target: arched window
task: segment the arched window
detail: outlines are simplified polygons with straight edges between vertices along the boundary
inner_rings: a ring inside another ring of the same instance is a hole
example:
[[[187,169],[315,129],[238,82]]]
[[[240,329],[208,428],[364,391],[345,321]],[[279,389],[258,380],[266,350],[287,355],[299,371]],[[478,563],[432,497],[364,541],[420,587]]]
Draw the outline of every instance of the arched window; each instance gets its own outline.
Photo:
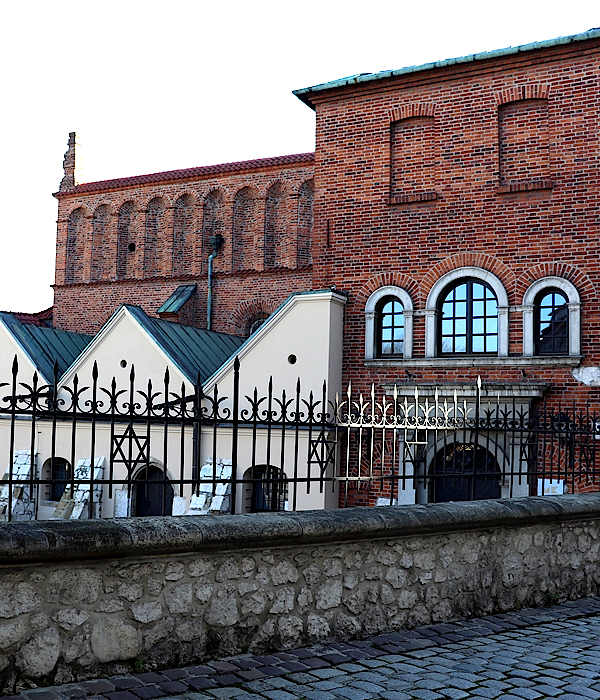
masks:
[[[67,227],[66,261],[65,272],[65,284],[74,283],[83,281],[84,258],[84,248],[85,244],[84,237],[85,214],[83,208],[80,207],[71,212],[68,218]]]
[[[262,312],[257,314],[256,314],[249,319],[247,326],[246,335],[250,336],[260,328],[268,317],[268,314]]]
[[[244,475],[244,512],[275,512],[285,510],[288,499],[288,485],[287,478],[282,469],[269,465],[256,465],[247,469]]]
[[[286,242],[284,208],[284,194],[282,186],[278,181],[268,189],[266,198],[265,215],[264,258],[264,263],[265,269],[269,269],[278,267],[282,267],[289,263],[288,257],[290,252],[286,247]]]
[[[580,300],[578,292],[574,285],[566,279],[557,277],[547,277],[536,281],[528,288],[523,297],[523,352],[524,356],[543,355],[580,355]]]
[[[370,295],[365,306],[365,360],[393,358],[401,358],[408,359],[412,357],[412,349],[413,307],[411,297],[404,289],[394,286],[385,286],[377,290]]]
[[[135,249],[136,249],[132,227],[132,222],[134,206],[132,201],[128,201],[121,206],[118,213],[117,228],[117,279],[123,279],[135,276]]]
[[[425,356],[429,358],[437,356],[466,355],[495,355],[505,358],[508,354],[508,296],[502,283],[494,274],[482,268],[471,266],[453,269],[441,277],[433,284],[427,298],[425,312]]]
[[[302,184],[299,191],[298,198],[297,262],[298,266],[303,266],[310,265],[312,261],[311,256],[311,249],[313,222],[314,182],[311,180]]]
[[[47,488],[47,500],[55,502],[60,501],[70,478],[70,464],[66,459],[59,457],[54,457],[46,461],[42,468],[42,478],[51,482]]]
[[[212,251],[212,246],[210,241],[211,237],[219,234],[223,235],[224,223],[224,201],[223,194],[218,190],[212,190],[206,197],[204,201],[203,208],[202,237],[202,266],[206,265],[207,258]]]
[[[159,244],[162,238],[164,221],[164,213],[165,209],[163,200],[157,196],[149,202],[146,214],[145,242],[144,249],[144,272],[146,276],[154,276],[159,274],[159,258],[158,256]]]
[[[232,236],[232,267],[233,271],[251,269],[255,268],[255,244],[257,193],[249,187],[245,187],[236,193],[234,200],[233,209]]]
[[[440,355],[457,354],[498,354],[498,302],[494,291],[483,281],[476,279],[461,279],[452,283],[440,296],[438,304],[438,351]]]
[[[173,240],[172,269],[173,275],[184,275],[193,273],[193,222],[194,218],[193,203],[192,197],[188,194],[180,196],[175,203],[173,222]]]
[[[386,296],[379,301],[376,308],[376,353],[378,357],[393,356],[402,356],[404,351],[405,326],[403,305],[397,297],[391,296]]]
[[[94,212],[92,222],[92,250],[91,273],[91,279],[94,281],[105,279],[109,273],[108,265],[109,261],[106,252],[108,248],[108,229],[110,218],[110,209],[108,205],[100,205]]]
[[[543,290],[537,294],[534,304],[535,350],[537,355],[568,354],[568,304],[566,296],[558,290],[553,288]]]

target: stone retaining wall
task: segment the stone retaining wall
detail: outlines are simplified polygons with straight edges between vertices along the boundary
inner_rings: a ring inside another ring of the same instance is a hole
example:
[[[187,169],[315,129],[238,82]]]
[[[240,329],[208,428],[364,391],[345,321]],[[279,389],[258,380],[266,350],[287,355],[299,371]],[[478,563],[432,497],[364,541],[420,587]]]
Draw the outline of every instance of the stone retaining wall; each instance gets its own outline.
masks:
[[[47,685],[125,671],[166,667],[235,653],[289,648],[325,638],[349,639],[395,629],[539,605],[599,592],[600,494],[593,494],[392,508],[354,508],[337,511],[188,518],[159,518],[77,522],[18,523],[0,526],[0,690],[11,691],[31,681]]]

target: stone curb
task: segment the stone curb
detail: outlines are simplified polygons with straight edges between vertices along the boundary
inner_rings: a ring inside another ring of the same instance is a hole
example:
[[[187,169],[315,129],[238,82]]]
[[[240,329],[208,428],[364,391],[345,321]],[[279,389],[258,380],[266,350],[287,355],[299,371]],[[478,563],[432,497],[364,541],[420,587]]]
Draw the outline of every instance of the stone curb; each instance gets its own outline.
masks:
[[[19,565],[32,562],[113,559],[132,556],[270,547],[325,542],[371,540],[381,538],[471,530],[500,526],[519,526],[547,521],[557,522],[574,519],[595,519],[600,517],[600,493],[535,497],[395,507],[359,507],[328,511],[211,516],[132,518],[82,521],[55,521],[0,524],[0,565]]]
[[[210,661],[203,664],[183,668],[124,675],[25,691],[17,695],[6,696],[3,700],[56,700],[93,697],[97,700],[138,700],[142,698],[156,698],[237,685],[250,681],[298,674],[391,654],[401,654],[506,632],[536,625],[568,620],[600,614],[600,597],[590,597],[546,608],[527,608],[516,611],[469,620],[430,625],[410,630],[384,634],[362,641],[323,643],[309,647],[262,655],[245,655]]]

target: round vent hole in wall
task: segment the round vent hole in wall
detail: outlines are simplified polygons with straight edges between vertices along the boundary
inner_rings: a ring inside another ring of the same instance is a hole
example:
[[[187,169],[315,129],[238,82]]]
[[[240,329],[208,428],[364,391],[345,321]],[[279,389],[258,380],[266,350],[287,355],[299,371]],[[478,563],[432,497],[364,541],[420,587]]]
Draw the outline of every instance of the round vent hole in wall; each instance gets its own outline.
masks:
[[[127,361],[123,359],[123,360],[120,361],[120,365],[123,369],[124,368],[127,366]]]
[[[288,359],[288,362],[293,365],[294,364],[297,362],[297,356],[294,354],[290,354],[287,359]]]
[[[135,243],[129,243],[128,247],[128,251],[131,252],[135,252],[136,247]]]

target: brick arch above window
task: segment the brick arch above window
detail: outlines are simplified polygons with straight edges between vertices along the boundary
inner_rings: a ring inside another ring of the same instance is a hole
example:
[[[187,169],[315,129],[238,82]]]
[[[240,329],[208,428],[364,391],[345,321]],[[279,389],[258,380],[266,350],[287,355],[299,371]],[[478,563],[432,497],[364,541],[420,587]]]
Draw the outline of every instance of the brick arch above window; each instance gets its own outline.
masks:
[[[277,304],[262,297],[253,297],[255,298],[245,300],[241,302],[231,315],[231,320],[232,332],[242,336],[247,333],[249,322],[261,315],[269,316],[275,309]]]
[[[523,298],[529,286],[539,279],[546,277],[560,277],[570,282],[579,292],[582,298],[589,303],[590,302],[598,303],[598,297],[595,285],[587,275],[579,268],[569,263],[562,261],[551,261],[540,263],[529,268],[517,279],[515,286],[515,294],[518,301]]]
[[[436,105],[433,103],[406,103],[393,108],[389,110],[389,118],[390,122],[398,121],[415,117],[435,117]]]
[[[498,106],[509,103],[523,100],[542,99],[548,99],[550,90],[549,84],[533,83],[529,84],[509,87],[495,93],[495,101]]]
[[[370,295],[380,288],[387,286],[392,286],[399,287],[407,291],[416,306],[420,305],[421,301],[419,285],[414,279],[404,273],[390,272],[382,272],[368,279],[359,289],[356,295],[357,300],[361,305],[365,305]]]
[[[503,287],[508,290],[509,298],[513,293],[516,282],[516,276],[512,269],[499,259],[486,253],[473,251],[455,254],[439,261],[424,275],[421,281],[421,299],[427,299],[431,289],[442,276],[458,268],[469,267],[480,268],[502,280]]]
[[[194,237],[196,212],[195,207],[195,198],[189,193],[184,193],[175,200],[173,216],[172,259],[172,271],[174,275],[182,275],[194,273]]]

